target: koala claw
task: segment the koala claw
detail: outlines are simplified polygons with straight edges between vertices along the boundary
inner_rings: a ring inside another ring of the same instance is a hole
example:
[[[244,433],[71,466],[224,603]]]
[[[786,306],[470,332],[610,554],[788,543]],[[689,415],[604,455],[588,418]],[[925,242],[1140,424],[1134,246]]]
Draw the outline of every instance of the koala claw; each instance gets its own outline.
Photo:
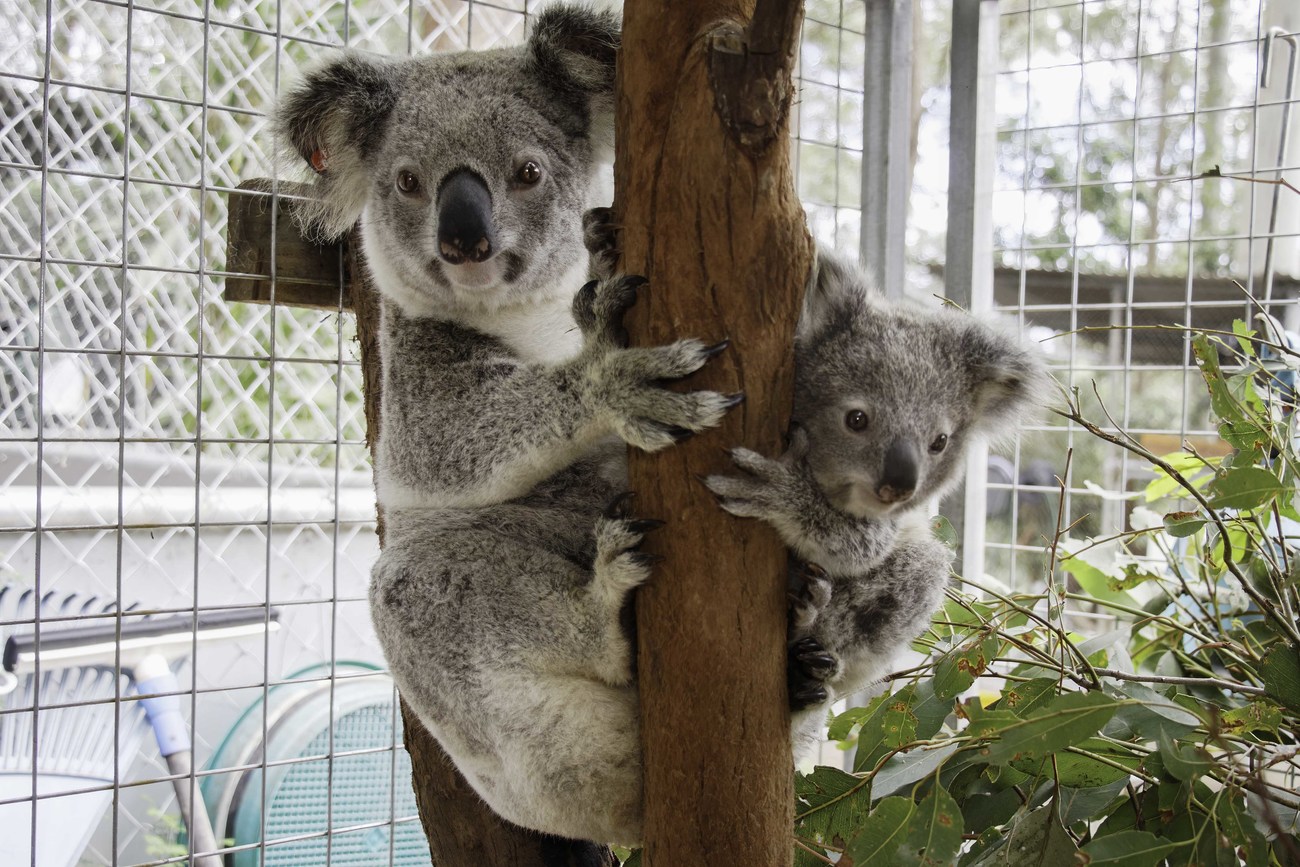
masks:
[[[816,638],[807,637],[790,643],[787,656],[787,680],[790,709],[796,711],[827,702],[829,695],[825,683],[834,677],[839,668],[839,659],[823,647]]]
[[[823,569],[814,564],[806,564],[799,574],[800,583],[797,589],[790,593],[789,630],[791,636],[800,637],[807,635],[820,613],[827,608],[831,600],[833,586]]]
[[[614,497],[605,507],[602,514],[604,518],[611,520],[621,519],[627,517],[627,508],[636,495],[634,491],[625,491]]]
[[[702,353],[704,357],[710,359],[720,354],[730,346],[730,338],[726,338],[714,344],[707,346],[702,349]]]
[[[616,497],[596,525],[596,551],[593,568],[595,586],[608,597],[609,603],[615,607],[620,606],[627,592],[649,579],[652,567],[662,560],[662,556],[638,550],[646,534],[663,525],[662,521],[647,518],[637,519],[626,516],[626,506],[631,497],[629,492]]]

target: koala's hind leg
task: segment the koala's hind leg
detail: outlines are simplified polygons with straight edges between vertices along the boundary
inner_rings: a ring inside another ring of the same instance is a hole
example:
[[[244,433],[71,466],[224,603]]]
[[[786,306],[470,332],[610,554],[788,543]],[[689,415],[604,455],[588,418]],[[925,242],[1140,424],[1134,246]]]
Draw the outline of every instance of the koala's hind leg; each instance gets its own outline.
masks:
[[[629,514],[632,491],[617,496],[606,508],[595,526],[596,549],[593,563],[591,588],[599,606],[604,610],[605,640],[610,652],[606,654],[598,674],[610,684],[630,684],[634,673],[632,639],[623,621],[630,602],[629,593],[650,578],[653,566],[660,558],[638,550],[645,534],[663,526],[663,521],[649,518],[635,518]]]

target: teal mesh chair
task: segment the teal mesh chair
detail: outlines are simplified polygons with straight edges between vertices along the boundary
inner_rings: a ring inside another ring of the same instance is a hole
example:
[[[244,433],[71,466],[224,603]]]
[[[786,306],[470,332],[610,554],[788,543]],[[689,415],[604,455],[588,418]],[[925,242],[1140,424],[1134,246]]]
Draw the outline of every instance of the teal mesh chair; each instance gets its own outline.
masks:
[[[261,842],[265,817],[265,855],[259,846],[226,855],[227,867],[379,867],[390,863],[402,867],[424,867],[431,864],[427,843],[418,821],[392,825],[390,819],[416,815],[407,753],[387,748],[401,740],[400,714],[396,718],[391,680],[379,675],[349,680],[349,676],[378,670],[372,665],[342,661],[335,666],[332,737],[330,680],[283,684],[268,690],[264,745],[261,700],[245,711],[207,764],[208,769],[255,767],[205,777],[201,786],[216,834],[232,847]],[[289,680],[326,677],[330,666],[323,664],[293,674]],[[265,754],[267,769],[264,774],[261,765]]]

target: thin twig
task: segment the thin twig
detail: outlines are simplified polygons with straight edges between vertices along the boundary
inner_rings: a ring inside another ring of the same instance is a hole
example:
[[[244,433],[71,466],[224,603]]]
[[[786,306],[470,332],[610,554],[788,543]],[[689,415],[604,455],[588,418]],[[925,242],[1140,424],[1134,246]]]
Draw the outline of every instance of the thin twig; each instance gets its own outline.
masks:
[[[1108,668],[1095,668],[1097,675],[1123,680],[1138,682],[1193,686],[1209,686],[1253,696],[1264,696],[1269,695],[1265,689],[1210,677],[1198,678],[1130,673]]]

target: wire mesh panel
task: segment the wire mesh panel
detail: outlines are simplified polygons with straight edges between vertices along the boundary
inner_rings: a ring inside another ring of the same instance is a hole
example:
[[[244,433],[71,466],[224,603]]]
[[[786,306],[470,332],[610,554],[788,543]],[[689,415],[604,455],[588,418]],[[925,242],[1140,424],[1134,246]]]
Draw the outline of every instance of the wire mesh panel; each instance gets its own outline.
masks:
[[[27,841],[14,863],[115,865],[186,863],[195,837],[173,790],[199,801],[230,864],[423,863],[397,720],[365,602],[367,571],[376,554],[374,507],[353,321],[347,312],[226,301],[226,232],[231,192],[244,180],[277,175],[267,115],[282,85],[338,45],[395,54],[486,48],[520,42],[539,3],[381,0],[317,3],[304,0],[22,0],[0,5],[0,481],[0,584],[23,605],[0,606],[0,638],[92,634],[91,650],[64,658],[34,656],[26,681],[0,704],[0,837]],[[799,179],[814,234],[825,243],[855,250],[861,221],[863,3],[822,0],[808,5],[797,112]],[[47,752],[86,737],[92,727],[108,743],[107,771],[98,778],[55,779],[63,766]],[[189,768],[161,755],[181,742],[193,744]],[[77,841],[58,854],[43,840],[60,835]]]
[[[1000,56],[996,58],[996,175],[994,183],[995,304],[1041,335],[1062,383],[1078,388],[1084,414],[1108,427],[1124,428],[1157,455],[1177,451],[1184,442],[1210,456],[1226,449],[1209,418],[1209,400],[1192,360],[1184,326],[1231,332],[1234,319],[1260,326],[1256,314],[1271,313],[1294,332],[1297,324],[1297,204],[1277,187],[1209,175],[1234,173],[1268,180],[1295,167],[1300,156],[1289,130],[1295,34],[1300,25],[1296,4],[1263,0],[1130,0],[1126,2],[1013,0],[999,4]],[[1069,487],[1064,496],[1062,522],[1079,539],[1113,534],[1150,518],[1129,495],[1151,479],[1140,463],[1055,418],[1023,438],[1014,458],[990,465],[987,571],[1015,582],[1040,582],[1046,565],[1044,540],[1053,537],[1066,453],[1072,450]],[[1114,555],[1103,547],[1091,557]]]

